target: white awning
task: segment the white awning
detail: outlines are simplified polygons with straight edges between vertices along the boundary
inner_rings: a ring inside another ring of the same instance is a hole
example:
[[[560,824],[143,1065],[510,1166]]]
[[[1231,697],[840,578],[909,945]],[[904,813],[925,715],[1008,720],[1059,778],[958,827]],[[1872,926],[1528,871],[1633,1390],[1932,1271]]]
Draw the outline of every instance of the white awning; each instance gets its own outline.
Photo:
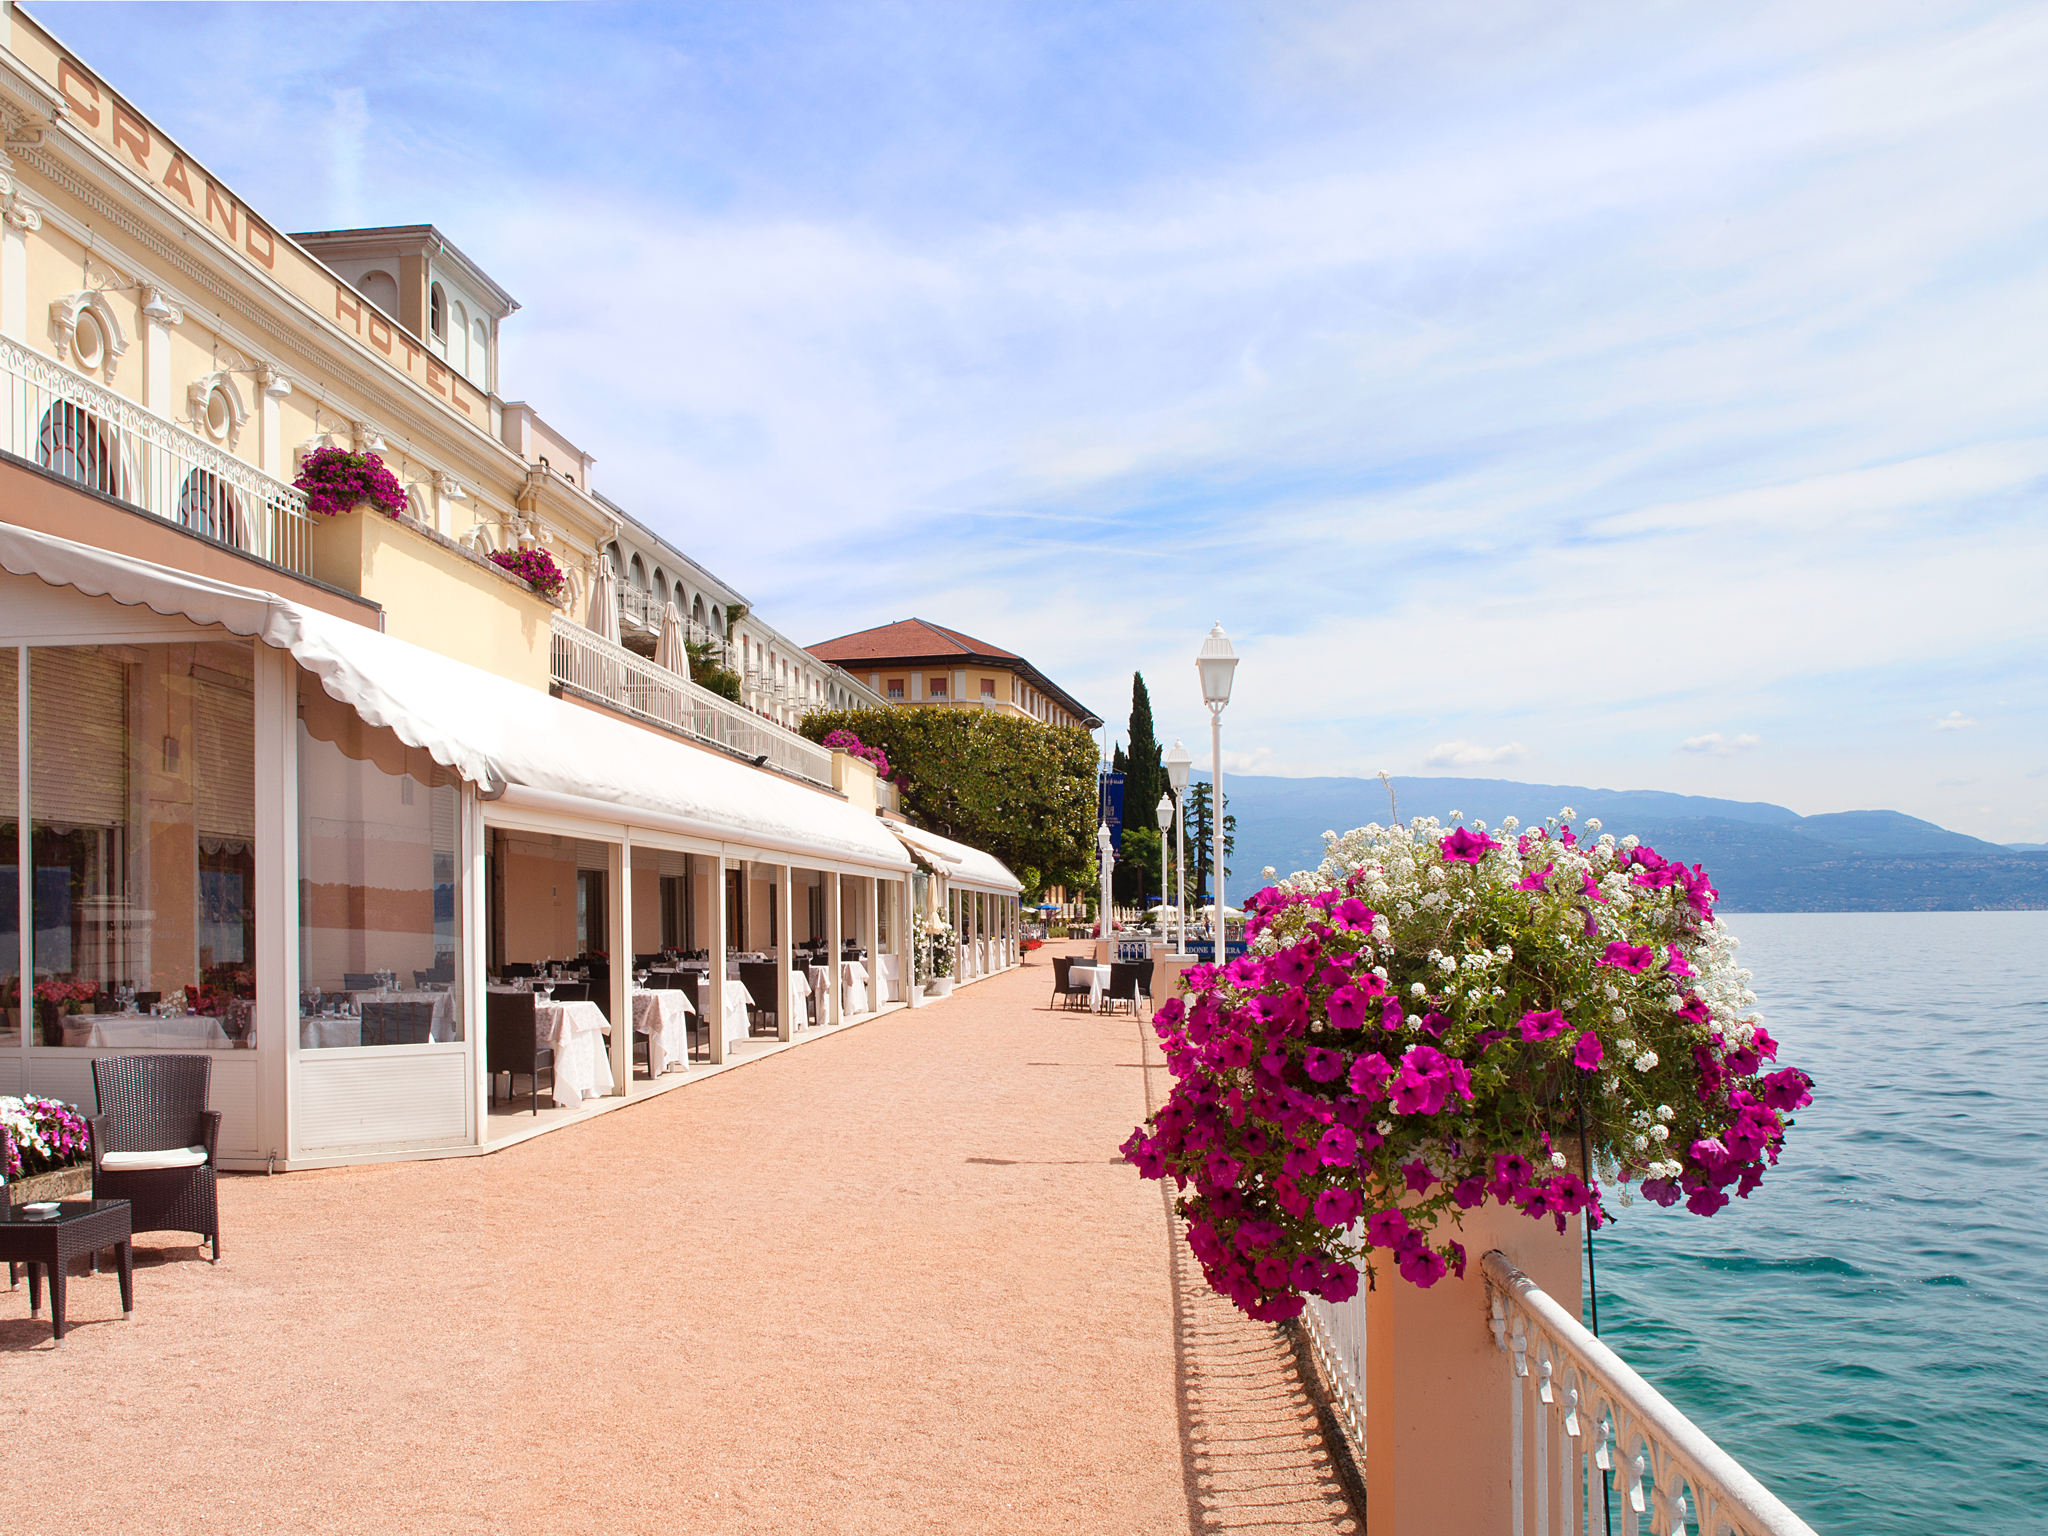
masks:
[[[884,823],[902,842],[935,863],[952,884],[1012,894],[1021,893],[1021,882],[1000,860],[985,852],[906,823],[891,821]]]
[[[474,784],[515,787],[507,799],[569,814],[597,816],[894,871],[912,867],[884,824],[835,796],[561,700],[407,642],[271,594],[211,580],[0,522],[0,569],[255,638],[293,655],[333,697]]]

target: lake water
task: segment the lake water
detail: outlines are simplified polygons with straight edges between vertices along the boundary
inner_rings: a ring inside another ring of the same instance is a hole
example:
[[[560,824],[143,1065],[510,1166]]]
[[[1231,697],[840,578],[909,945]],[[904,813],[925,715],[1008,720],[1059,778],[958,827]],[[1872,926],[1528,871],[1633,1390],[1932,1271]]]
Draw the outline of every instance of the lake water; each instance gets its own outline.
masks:
[[[1596,1238],[1601,1334],[1617,1351],[1819,1532],[1851,1536],[1922,1536],[1938,1532],[2048,1532],[2048,996],[2048,912],[1728,915],[1781,1058],[1815,1077],[1815,1105],[1799,1114],[1780,1165],[1752,1197],[1707,1220],[1638,1203]]]

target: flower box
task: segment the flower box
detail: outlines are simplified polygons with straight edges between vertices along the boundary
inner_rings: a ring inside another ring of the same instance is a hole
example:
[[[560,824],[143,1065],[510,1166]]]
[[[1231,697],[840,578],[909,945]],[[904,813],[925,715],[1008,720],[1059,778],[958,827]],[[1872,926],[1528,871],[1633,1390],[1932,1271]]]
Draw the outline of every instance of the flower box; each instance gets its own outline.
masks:
[[[89,1162],[8,1180],[6,1187],[10,1205],[17,1206],[33,1202],[56,1200],[89,1198],[92,1185],[92,1168]]]

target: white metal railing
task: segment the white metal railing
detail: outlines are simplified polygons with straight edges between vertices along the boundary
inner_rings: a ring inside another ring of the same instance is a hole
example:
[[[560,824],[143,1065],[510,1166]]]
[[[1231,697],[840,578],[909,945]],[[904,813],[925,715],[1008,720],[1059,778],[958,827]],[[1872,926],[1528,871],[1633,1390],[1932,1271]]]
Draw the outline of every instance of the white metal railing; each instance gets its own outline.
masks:
[[[1309,1297],[1301,1318],[1333,1399],[1332,1410],[1338,1415],[1351,1441],[1355,1462],[1363,1466],[1366,1441],[1365,1382],[1366,1340],[1366,1306],[1363,1292],[1348,1301],[1334,1304],[1315,1296]]]
[[[750,758],[762,759],[802,779],[827,786],[832,783],[831,752],[804,738],[599,635],[559,613],[552,618],[552,674],[557,683],[641,717]]]
[[[121,396],[57,361],[0,337],[0,385],[4,385],[6,407],[0,417],[0,448],[90,488],[302,575],[307,570],[311,522],[304,493],[237,458],[223,448]]]
[[[641,589],[621,580],[615,587],[622,620],[657,633],[661,626],[665,604],[672,600],[664,594]],[[724,638],[710,626],[687,615],[680,615],[686,640],[690,643],[710,646],[722,656],[727,648]]]
[[[1512,1442],[1513,1530],[1539,1536],[1591,1534],[1610,1512],[1622,1536],[1813,1536],[1813,1531],[1716,1443],[1496,1250],[1482,1259],[1495,1344],[1506,1358]]]

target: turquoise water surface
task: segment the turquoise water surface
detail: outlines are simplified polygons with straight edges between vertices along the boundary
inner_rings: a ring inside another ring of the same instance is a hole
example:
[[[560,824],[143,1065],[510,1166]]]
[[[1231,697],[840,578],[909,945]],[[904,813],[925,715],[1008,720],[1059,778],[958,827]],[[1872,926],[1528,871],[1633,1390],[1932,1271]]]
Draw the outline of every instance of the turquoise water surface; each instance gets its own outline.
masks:
[[[1709,1219],[1638,1204],[1596,1238],[1601,1335],[1627,1360],[1819,1532],[1875,1536],[2048,1531],[2048,1035],[2048,913],[1729,914],[1783,1065],[1799,1065],[1816,1079],[1814,1106],[1800,1113],[1780,1165],[1753,1196]]]

